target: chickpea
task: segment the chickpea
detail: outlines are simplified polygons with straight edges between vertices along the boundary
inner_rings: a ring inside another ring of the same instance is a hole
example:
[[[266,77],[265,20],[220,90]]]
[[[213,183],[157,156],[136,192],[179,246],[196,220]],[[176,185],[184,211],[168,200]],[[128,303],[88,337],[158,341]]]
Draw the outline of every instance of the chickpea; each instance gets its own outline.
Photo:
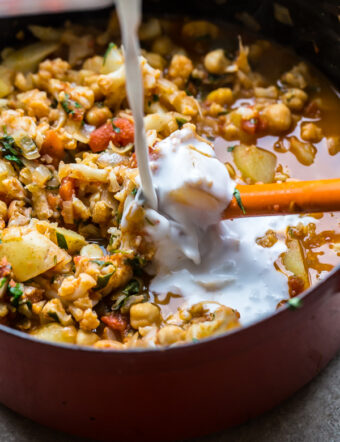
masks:
[[[192,21],[185,24],[182,29],[182,36],[189,38],[196,39],[204,37],[208,37],[214,40],[218,35],[218,27],[212,23],[202,20]]]
[[[170,345],[175,343],[176,342],[184,340],[185,336],[185,332],[180,327],[173,325],[167,325],[159,330],[158,335],[158,340],[160,345]]]
[[[85,117],[88,124],[92,125],[97,127],[105,123],[106,123],[107,120],[113,116],[109,108],[105,106],[101,107],[95,105],[86,113],[86,117]]]
[[[143,51],[145,52],[143,54],[150,66],[154,68],[155,69],[163,70],[165,68],[166,64],[166,60],[160,55],[156,53]]]
[[[303,108],[305,104],[308,99],[308,95],[302,90],[297,88],[294,88],[290,89],[281,96],[281,99],[284,104],[292,110],[297,111],[301,111]]]
[[[151,303],[147,302],[145,303],[141,303],[133,305],[130,310],[130,322],[133,328],[137,329],[140,327],[144,327],[153,325],[158,324],[161,320],[161,315],[158,307]]]
[[[273,99],[277,99],[278,95],[278,91],[276,87],[274,86],[270,86],[265,88],[263,87],[255,87],[254,89],[254,93],[255,97],[260,98],[266,98]]]
[[[306,123],[301,126],[301,138],[306,141],[313,142],[320,142],[323,137],[322,129],[315,124],[313,123]]]
[[[83,246],[80,251],[80,256],[83,256],[91,258],[99,258],[103,257],[103,252],[99,245],[95,244],[88,244],[84,246]]]
[[[340,153],[340,136],[332,136],[327,138],[327,144],[330,156],[331,155],[336,155],[339,151]]]
[[[224,53],[223,49],[217,49],[213,51],[212,51],[207,54],[206,55],[204,59],[204,65],[208,72],[213,74],[217,74],[219,75],[225,73],[226,69],[231,63],[226,57]]]
[[[308,67],[305,62],[302,62],[295,66],[289,71],[283,74],[281,78],[282,81],[290,86],[298,88],[303,89],[307,87],[307,83],[306,79],[309,76]]]
[[[292,137],[290,140],[290,150],[296,157],[299,162],[304,165],[307,166],[311,165],[314,161],[315,156],[317,152],[317,150],[314,145],[310,143],[306,143],[299,141],[296,137]]]
[[[161,36],[154,41],[152,45],[151,51],[160,55],[163,56],[167,55],[172,52],[172,51],[175,47],[171,39],[167,36]]]
[[[229,88],[218,88],[208,94],[207,99],[209,101],[211,101],[221,105],[230,105],[233,101],[233,93],[231,89]]]
[[[151,18],[146,22],[142,23],[139,29],[139,38],[141,41],[152,40],[161,35],[162,31],[160,20],[155,18]]]
[[[92,332],[86,332],[82,330],[78,330],[76,341],[76,345],[90,346],[96,343],[99,339],[98,335]]]
[[[277,104],[272,104],[266,107],[263,111],[263,115],[267,122],[269,130],[276,132],[286,131],[290,128],[292,121],[290,109],[284,104],[280,103],[275,103]]]

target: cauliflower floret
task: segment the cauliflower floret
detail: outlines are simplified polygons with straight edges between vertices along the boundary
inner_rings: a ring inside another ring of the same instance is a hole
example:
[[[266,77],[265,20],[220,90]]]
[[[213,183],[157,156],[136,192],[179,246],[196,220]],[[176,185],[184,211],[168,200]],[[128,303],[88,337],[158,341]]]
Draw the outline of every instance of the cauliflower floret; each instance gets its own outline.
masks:
[[[58,294],[60,298],[66,301],[73,301],[77,299],[85,296],[91,288],[95,287],[97,283],[94,278],[89,275],[85,273],[81,273],[78,277],[70,276],[66,277],[62,282],[60,287],[58,290]]]
[[[64,308],[60,300],[61,299],[52,299],[45,304],[41,311],[41,318],[42,322],[49,322],[53,321],[60,322],[64,326],[72,325],[73,323],[72,317],[66,313]]]
[[[179,88],[183,88],[185,85],[189,77],[193,70],[193,64],[191,60],[187,57],[183,55],[175,54],[172,58],[168,71],[169,79],[173,81]]]
[[[46,116],[49,114],[51,101],[49,100],[45,91],[40,91],[37,89],[33,89],[26,92],[17,95],[17,99],[19,100],[19,104],[22,105],[25,110],[29,116],[34,117],[41,118]]]

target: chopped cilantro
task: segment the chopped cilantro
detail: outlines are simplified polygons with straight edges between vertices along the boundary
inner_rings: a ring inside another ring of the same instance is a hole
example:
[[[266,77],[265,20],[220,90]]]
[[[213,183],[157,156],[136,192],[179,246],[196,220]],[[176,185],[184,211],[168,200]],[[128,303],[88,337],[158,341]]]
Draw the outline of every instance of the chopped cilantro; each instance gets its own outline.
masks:
[[[68,250],[68,247],[67,242],[64,235],[59,232],[56,232],[57,243],[59,247],[63,249]]]
[[[55,320],[55,321],[59,323],[60,321],[58,316],[56,312],[49,311],[48,314],[48,316]]]
[[[132,279],[127,285],[122,292],[123,294],[128,296],[138,294],[140,290],[140,286],[138,281],[136,279]]]
[[[115,133],[116,132],[117,134],[121,132],[121,129],[114,124],[113,119],[112,122],[112,127]]]
[[[135,187],[131,192],[132,195],[135,196],[136,196],[138,189]]]
[[[233,193],[233,195],[235,198],[239,207],[242,211],[243,214],[246,214],[246,212],[241,199],[240,193],[238,189],[235,189]]]
[[[140,276],[142,272],[142,267],[144,267],[146,263],[146,260],[143,258],[139,256],[135,256],[137,257],[127,259],[127,263],[131,265],[134,275]]]
[[[18,307],[19,305],[19,301],[23,294],[23,289],[22,291],[21,286],[18,282],[14,287],[9,287],[8,290],[9,292],[12,296],[10,300],[11,304],[15,307]]]
[[[2,288],[5,284],[7,282],[7,278],[6,277],[2,277],[0,281],[0,288]]]
[[[103,59],[103,65],[105,65],[107,58],[111,50],[116,47],[115,43],[111,42],[108,45],[108,46],[104,54]]]
[[[120,224],[122,217],[122,213],[121,213],[117,211],[115,214],[115,218],[118,225]]]
[[[75,114],[75,108],[81,108],[81,106],[77,101],[70,99],[69,94],[65,93],[65,99],[61,101],[61,104],[65,112],[69,115],[74,116]]]
[[[0,140],[0,147],[4,158],[13,163],[17,164],[20,168],[24,166],[24,165],[19,156],[21,153],[19,149],[15,146],[15,142],[12,136],[7,134],[6,128],[5,126],[3,127],[4,133],[3,137]]]
[[[101,267],[105,267],[112,264],[112,262],[108,261],[93,259],[92,258],[91,262],[95,263]]]
[[[97,280],[97,285],[92,289],[95,291],[101,290],[102,289],[106,287],[111,277],[115,272],[115,269],[114,271],[103,276],[99,276]]]
[[[302,307],[303,304],[301,299],[296,297],[289,299],[287,303],[290,308],[294,310],[295,310]]]
[[[227,148],[228,153],[229,152],[233,152],[233,150],[234,150],[236,146],[234,145],[230,146]]]
[[[179,129],[181,129],[184,124],[187,123],[187,120],[183,119],[185,118],[178,117],[177,116],[176,121],[178,125]]]

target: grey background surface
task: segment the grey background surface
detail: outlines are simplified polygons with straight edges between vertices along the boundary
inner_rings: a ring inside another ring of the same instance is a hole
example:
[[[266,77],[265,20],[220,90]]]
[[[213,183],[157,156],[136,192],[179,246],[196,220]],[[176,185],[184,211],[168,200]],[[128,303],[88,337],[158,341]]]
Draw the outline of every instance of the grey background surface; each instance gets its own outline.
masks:
[[[238,427],[224,432],[195,440],[195,442],[315,442],[340,442],[340,354],[339,354],[318,377],[288,400],[273,410],[260,417]],[[48,429],[19,416],[13,412],[0,405],[0,442],[85,442],[85,439],[77,438]]]

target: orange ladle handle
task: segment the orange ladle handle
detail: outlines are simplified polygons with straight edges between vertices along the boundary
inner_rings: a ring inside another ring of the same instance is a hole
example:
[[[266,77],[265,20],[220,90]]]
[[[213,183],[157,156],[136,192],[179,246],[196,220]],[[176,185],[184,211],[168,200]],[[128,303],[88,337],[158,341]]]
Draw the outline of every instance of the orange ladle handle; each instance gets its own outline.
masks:
[[[244,208],[245,212],[244,214],[237,200],[234,196],[228,207],[224,212],[222,218],[224,219],[237,218],[247,216],[259,216],[288,214],[305,213],[328,212],[340,210],[340,179],[326,179],[324,180],[287,182],[281,183],[246,185],[237,185],[236,188],[239,192],[240,200]]]

